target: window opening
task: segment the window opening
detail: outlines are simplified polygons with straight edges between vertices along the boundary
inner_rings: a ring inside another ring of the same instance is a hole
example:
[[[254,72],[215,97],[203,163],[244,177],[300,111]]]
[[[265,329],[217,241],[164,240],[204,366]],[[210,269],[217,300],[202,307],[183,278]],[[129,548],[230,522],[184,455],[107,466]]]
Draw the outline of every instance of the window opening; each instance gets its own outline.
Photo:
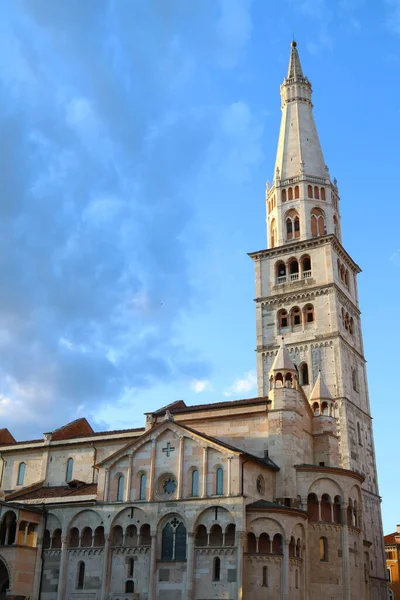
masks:
[[[23,485],[24,481],[26,466],[27,465],[23,462],[22,461],[19,465],[18,472],[17,481],[17,485]]]
[[[213,581],[220,581],[220,572],[221,562],[219,557],[215,557],[213,563]]]

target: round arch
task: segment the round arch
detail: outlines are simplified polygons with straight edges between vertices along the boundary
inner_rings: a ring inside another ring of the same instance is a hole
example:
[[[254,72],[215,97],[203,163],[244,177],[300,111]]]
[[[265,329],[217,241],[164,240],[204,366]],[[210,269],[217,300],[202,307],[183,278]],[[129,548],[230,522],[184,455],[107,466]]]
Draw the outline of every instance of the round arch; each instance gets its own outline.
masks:
[[[341,486],[337,482],[332,479],[328,477],[322,477],[315,480],[310,486],[307,493],[307,496],[312,493],[316,494],[320,500],[323,494],[329,494],[333,498],[338,495],[343,499],[344,497],[344,492]]]
[[[193,530],[195,530],[198,525],[205,525],[208,531],[210,525],[216,522],[224,529],[227,525],[231,523],[236,525],[236,520],[231,512],[225,507],[221,505],[217,505],[215,506],[211,506],[203,510],[197,517],[193,525]],[[218,517],[215,521],[215,509],[219,510],[218,511]]]
[[[0,594],[4,593],[5,592],[9,589],[10,585],[11,576],[9,568],[7,563],[4,558],[0,555]]]
[[[150,522],[144,510],[141,508],[134,506],[130,506],[132,507],[125,508],[116,514],[110,524],[110,531],[114,526],[119,525],[125,528],[131,524],[135,524],[140,527],[141,525]],[[131,514],[133,513],[134,518],[132,520]]]

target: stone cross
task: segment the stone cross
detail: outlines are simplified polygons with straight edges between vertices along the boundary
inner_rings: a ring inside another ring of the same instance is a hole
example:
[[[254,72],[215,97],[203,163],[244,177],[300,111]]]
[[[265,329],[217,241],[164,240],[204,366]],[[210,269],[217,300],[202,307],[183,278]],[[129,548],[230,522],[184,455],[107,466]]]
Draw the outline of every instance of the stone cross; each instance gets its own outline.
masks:
[[[175,449],[175,447],[172,447],[170,443],[171,442],[168,442],[166,448],[163,448],[162,451],[166,453],[167,457],[170,457],[170,453],[174,451]]]

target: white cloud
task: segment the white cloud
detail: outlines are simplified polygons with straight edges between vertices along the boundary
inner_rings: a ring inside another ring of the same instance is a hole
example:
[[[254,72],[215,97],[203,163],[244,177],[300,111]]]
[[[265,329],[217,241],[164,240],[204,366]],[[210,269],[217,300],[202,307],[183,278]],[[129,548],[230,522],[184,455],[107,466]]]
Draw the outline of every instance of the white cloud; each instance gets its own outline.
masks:
[[[246,394],[256,388],[257,380],[256,371],[250,371],[245,374],[243,378],[237,378],[232,385],[227,388],[224,394],[227,397],[234,395]]]
[[[209,380],[203,379],[204,380],[198,379],[194,379],[191,383],[191,389],[196,393],[200,393],[211,389],[211,383]]]

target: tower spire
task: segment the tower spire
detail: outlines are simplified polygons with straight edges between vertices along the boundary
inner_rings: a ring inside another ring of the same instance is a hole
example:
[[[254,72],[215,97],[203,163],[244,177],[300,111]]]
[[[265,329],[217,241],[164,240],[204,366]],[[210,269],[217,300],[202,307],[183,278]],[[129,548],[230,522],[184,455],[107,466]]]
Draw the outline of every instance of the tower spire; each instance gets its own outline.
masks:
[[[295,78],[304,78],[300,61],[299,55],[297,49],[297,44],[294,39],[291,44],[291,50],[287,77],[288,79]]]

